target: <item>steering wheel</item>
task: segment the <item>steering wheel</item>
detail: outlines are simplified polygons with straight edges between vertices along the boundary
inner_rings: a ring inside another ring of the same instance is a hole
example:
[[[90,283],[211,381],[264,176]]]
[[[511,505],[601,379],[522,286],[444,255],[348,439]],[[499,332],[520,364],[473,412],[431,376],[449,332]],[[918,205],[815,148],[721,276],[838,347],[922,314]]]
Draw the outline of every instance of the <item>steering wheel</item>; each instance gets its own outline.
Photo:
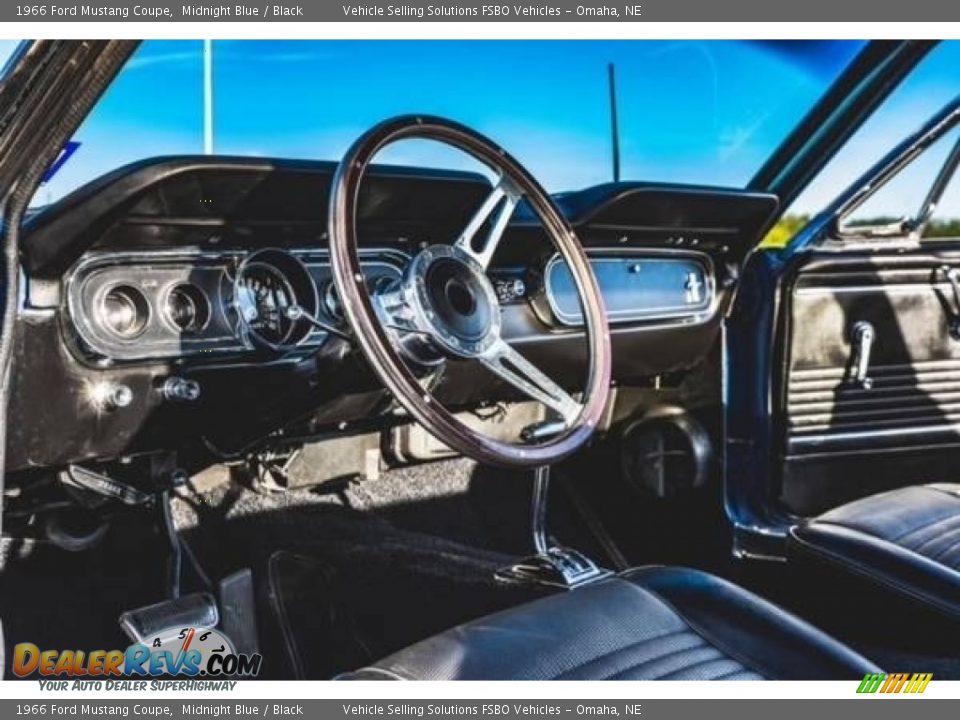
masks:
[[[611,357],[609,330],[603,301],[588,260],[574,232],[550,196],[518,161],[484,136],[459,123],[437,117],[409,115],[383,121],[357,139],[341,161],[333,179],[329,212],[329,237],[333,280],[347,321],[358,344],[377,376],[408,413],[444,444],[477,461],[504,467],[547,466],[573,453],[587,441],[601,422],[609,396]],[[497,178],[492,190],[452,244],[435,244],[420,251],[409,264],[401,281],[391,288],[368,291],[357,248],[357,209],[360,184],[372,159],[388,144],[411,138],[435,140],[465,152],[491,169]],[[580,402],[502,339],[499,300],[485,271],[517,205],[524,198],[570,269],[585,317],[589,358],[586,386]],[[558,415],[555,434],[537,444],[508,443],[486,436],[466,426],[436,400],[401,355],[421,367],[443,363],[447,358],[474,359],[531,398],[543,403]]]

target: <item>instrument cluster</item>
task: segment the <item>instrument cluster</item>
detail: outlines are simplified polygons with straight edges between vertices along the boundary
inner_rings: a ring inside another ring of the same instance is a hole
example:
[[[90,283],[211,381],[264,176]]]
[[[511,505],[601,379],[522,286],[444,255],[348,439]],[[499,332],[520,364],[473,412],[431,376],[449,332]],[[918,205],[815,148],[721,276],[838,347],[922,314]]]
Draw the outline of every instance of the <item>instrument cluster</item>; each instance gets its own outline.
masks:
[[[139,253],[96,253],[87,255],[66,277],[67,308],[77,346],[84,356],[100,364],[210,357],[214,359],[259,352],[283,357],[319,347],[332,329],[347,331],[333,280],[327,251],[266,248],[253,251],[159,251]],[[708,255],[690,251],[644,249],[631,251],[593,251],[590,259],[612,323],[664,326],[707,323],[716,311],[717,293],[712,261]],[[502,307],[528,301],[545,326],[575,328],[582,324],[578,297],[565,264],[555,255],[544,267],[541,281],[531,286],[522,279],[525,275],[494,270],[494,285]],[[360,253],[369,288],[400,281],[410,258],[400,251],[369,247]]]
[[[77,346],[85,356],[101,364],[208,356],[220,357],[266,350],[279,352],[308,350],[321,344],[328,333],[303,318],[314,317],[335,328],[344,326],[331,276],[329,258],[324,250],[283,250],[270,248],[248,252],[165,251],[144,253],[104,253],[87,255],[65,278],[67,308]],[[399,280],[408,258],[401,252],[371,249],[360,252],[369,284]]]

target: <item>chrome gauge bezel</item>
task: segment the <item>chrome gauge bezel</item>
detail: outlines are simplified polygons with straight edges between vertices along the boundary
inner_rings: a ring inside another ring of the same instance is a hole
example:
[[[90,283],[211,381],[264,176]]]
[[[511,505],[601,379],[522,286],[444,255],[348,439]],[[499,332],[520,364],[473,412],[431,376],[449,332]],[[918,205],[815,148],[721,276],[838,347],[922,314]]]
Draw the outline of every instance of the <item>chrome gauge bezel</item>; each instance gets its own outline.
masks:
[[[161,315],[169,328],[174,332],[189,336],[195,336],[203,332],[210,325],[214,312],[213,303],[208,293],[194,283],[188,282],[175,282],[169,284],[163,292],[160,302]],[[202,320],[189,328],[181,327],[172,316],[170,305],[174,293],[186,291],[188,289],[195,293],[197,297],[187,297],[194,306],[194,310]]]
[[[319,307],[319,292],[315,281],[305,264],[290,252],[277,248],[264,248],[247,255],[236,268],[233,277],[233,287],[230,303],[236,322],[238,336],[255,348],[282,352],[296,348],[309,338],[311,327],[306,321],[288,320],[289,324],[281,340],[271,340],[251,324],[255,317],[249,317],[245,311],[243,299],[250,292],[245,283],[254,270],[263,270],[272,274],[284,284],[287,293],[294,303],[311,315],[315,315]]]
[[[64,277],[64,295],[66,304],[65,327],[71,347],[84,359],[90,359],[98,363],[148,361],[168,358],[185,357],[221,351],[237,352],[245,350],[225,321],[213,322],[217,312],[216,289],[225,259],[221,253],[163,250],[148,252],[92,253],[84,257]],[[199,288],[211,305],[211,318],[203,332],[193,336],[181,335],[168,320],[164,308],[170,288],[183,283],[204,284],[196,278],[205,274],[213,280],[207,289]],[[149,309],[149,317],[144,331],[134,337],[125,338],[112,332],[103,321],[98,309],[106,292],[117,285],[130,285],[138,289],[146,298]]]
[[[610,326],[629,325],[644,328],[661,328],[676,325],[696,325],[708,322],[716,315],[720,298],[716,283],[716,272],[712,258],[708,254],[694,250],[657,248],[611,249],[595,249],[588,252],[591,264],[626,261],[639,263],[672,261],[696,264],[701,269],[704,295],[703,301],[695,305],[678,304],[668,307],[640,307],[630,310],[607,310]],[[553,254],[544,265],[542,290],[532,303],[533,308],[544,322],[570,328],[582,328],[582,322],[579,316],[571,316],[564,313],[557,302],[551,282],[553,269],[564,260],[557,254]]]
[[[79,359],[96,364],[146,362],[160,360],[208,359],[219,362],[226,358],[240,358],[258,351],[272,353],[274,361],[289,361],[322,344],[327,339],[327,332],[309,327],[304,338],[298,340],[291,353],[285,346],[275,352],[238,332],[236,314],[232,306],[235,271],[244,260],[262,251],[177,249],[144,251],[88,253],[65,274],[63,281],[64,329],[70,349]],[[146,330],[127,340],[111,332],[98,317],[98,304],[103,294],[116,285],[132,285],[146,295],[150,315]],[[181,332],[167,316],[166,305],[171,292],[182,283],[195,284],[209,303],[209,316],[204,324],[187,333]],[[409,260],[408,254],[389,248],[373,247],[360,250],[363,266],[373,274],[399,280]],[[329,255],[325,248],[295,247],[284,251],[308,270],[317,297],[330,279]],[[319,317],[327,314],[326,308],[315,304]],[[335,318],[324,318],[341,325]]]
[[[134,342],[144,334],[148,328],[154,315],[149,299],[143,289],[134,284],[118,280],[100,288],[93,303],[96,321],[103,329],[107,333],[118,342],[130,343]],[[119,332],[107,319],[110,312],[107,308],[108,300],[112,294],[122,290],[132,303],[136,317],[137,327],[131,332]],[[131,291],[136,295],[129,295],[127,291]]]

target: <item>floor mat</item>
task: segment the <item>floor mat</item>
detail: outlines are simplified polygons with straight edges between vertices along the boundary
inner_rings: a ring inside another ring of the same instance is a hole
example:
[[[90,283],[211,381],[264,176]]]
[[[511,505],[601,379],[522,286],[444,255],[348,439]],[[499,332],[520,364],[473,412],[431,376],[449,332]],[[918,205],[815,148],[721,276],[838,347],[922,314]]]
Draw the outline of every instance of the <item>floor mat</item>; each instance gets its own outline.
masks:
[[[266,629],[265,654],[282,655],[291,675],[320,680],[357,668],[453,626],[535,598],[541,591],[498,584],[492,573],[510,557],[491,554],[434,537],[385,528],[349,528],[350,520],[328,518],[352,538],[323,546],[275,553],[266,561],[266,585],[271,616],[262,622]],[[358,531],[367,536],[363,541],[355,538]]]
[[[217,486],[201,493],[187,493],[173,502],[175,521],[211,578],[221,578],[243,568],[251,568],[258,594],[257,621],[264,658],[264,678],[328,678],[380,658],[451,627],[538,597],[543,591],[499,584],[493,572],[531,551],[530,520],[531,473],[483,468],[468,460],[455,460],[389,471],[378,480],[260,495],[237,484]],[[101,547],[78,555],[47,547],[5,570],[3,601],[8,643],[28,640],[51,646],[114,647],[123,642],[115,619],[122,610],[162,599],[164,572],[163,546],[144,517],[129,517],[129,528],[117,526]],[[559,485],[551,492],[550,535],[608,565],[606,557]],[[603,480],[593,468],[590,483]]]
[[[378,548],[365,548],[346,556],[307,557],[284,552],[275,554],[268,563],[271,573],[271,608],[280,630],[275,638],[283,641],[283,654],[292,672],[302,678],[323,679],[356,669],[429,636],[484,615],[536,598],[541,592],[528,589],[502,586],[479,575],[457,573],[457,558],[449,553],[429,559],[429,564],[408,562],[417,549],[405,544]],[[439,564],[454,572],[438,572]],[[271,651],[277,652],[276,641]]]
[[[23,544],[19,540],[3,540],[7,561],[2,575],[3,591],[0,595],[0,615],[3,619],[6,663],[12,662],[14,645],[28,641],[42,648],[125,648],[129,643],[118,622],[119,615],[124,611],[157,601],[164,596],[164,559],[161,542],[151,533],[149,518],[137,513],[117,523],[98,547],[84,552],[68,552],[44,543]],[[5,669],[4,678],[13,678],[9,664]]]
[[[502,585],[494,580],[494,572],[529,550],[528,508],[531,484],[529,474],[484,476],[469,461],[454,461],[389,472],[379,480],[352,484],[331,494],[321,488],[266,495],[229,487],[177,502],[177,522],[213,577],[220,577],[242,567],[251,567],[261,594],[257,612],[267,677],[328,678],[389,654],[456,625],[537,597],[541,591]]]
[[[328,678],[350,669],[362,667],[375,659],[373,653],[359,636],[346,600],[339,591],[336,568],[316,558],[280,551],[269,558],[267,569],[270,608],[277,623],[278,639],[282,645],[285,660],[294,679]]]

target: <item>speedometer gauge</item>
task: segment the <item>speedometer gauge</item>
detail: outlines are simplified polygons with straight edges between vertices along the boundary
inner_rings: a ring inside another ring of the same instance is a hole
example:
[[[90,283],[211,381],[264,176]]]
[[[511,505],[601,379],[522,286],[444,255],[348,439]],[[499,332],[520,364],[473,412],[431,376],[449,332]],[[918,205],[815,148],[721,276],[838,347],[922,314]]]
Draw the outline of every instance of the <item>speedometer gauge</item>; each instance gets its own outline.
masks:
[[[235,278],[233,303],[241,330],[254,344],[277,350],[295,346],[309,333],[309,327],[302,322],[291,318],[288,309],[296,306],[312,314],[317,308],[317,289],[308,271],[298,259],[283,250],[268,249],[252,253],[239,267]]]
[[[275,267],[262,263],[252,263],[246,267],[243,276],[238,280],[236,301],[238,310],[249,329],[270,344],[277,345],[285,343],[289,338],[295,327],[295,322],[289,319],[286,314],[287,308],[298,304],[295,293],[290,283]]]

